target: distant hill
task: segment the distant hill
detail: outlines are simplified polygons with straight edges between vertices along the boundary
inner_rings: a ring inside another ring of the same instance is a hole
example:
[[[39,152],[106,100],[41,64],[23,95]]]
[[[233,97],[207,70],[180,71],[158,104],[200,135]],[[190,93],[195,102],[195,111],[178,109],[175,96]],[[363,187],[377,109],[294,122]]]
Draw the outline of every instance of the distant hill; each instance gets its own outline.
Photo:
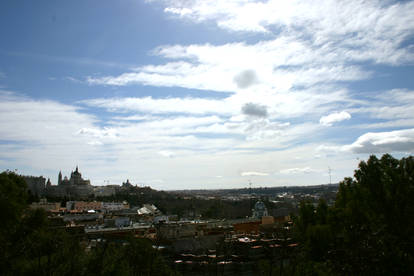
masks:
[[[262,195],[273,195],[283,193],[301,194],[316,193],[316,192],[337,191],[339,186],[339,183],[326,184],[307,186],[293,186],[271,187],[259,187],[245,188],[223,189],[201,189],[185,190],[181,190],[167,191],[171,193],[193,195],[197,194],[202,195],[228,195],[226,196],[235,195],[247,194]]]

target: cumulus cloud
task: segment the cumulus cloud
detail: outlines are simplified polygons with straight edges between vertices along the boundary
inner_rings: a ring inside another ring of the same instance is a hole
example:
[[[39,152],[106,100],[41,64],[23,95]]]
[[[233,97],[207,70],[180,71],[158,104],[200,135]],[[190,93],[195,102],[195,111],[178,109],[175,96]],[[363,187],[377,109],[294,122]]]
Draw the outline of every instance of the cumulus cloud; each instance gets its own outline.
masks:
[[[246,104],[242,106],[242,113],[249,116],[260,117],[266,117],[268,116],[267,107],[263,105],[252,103],[246,103]]]
[[[270,175],[268,173],[260,172],[253,171],[249,171],[247,172],[243,172],[239,175],[244,176],[266,176]]]
[[[355,153],[381,153],[404,152],[414,152],[414,129],[405,129],[403,130],[392,131],[386,132],[370,132],[363,135],[358,138],[355,142],[350,145],[343,146],[341,149],[345,151],[351,151]]]
[[[333,123],[338,122],[345,120],[349,120],[351,117],[351,116],[348,112],[344,111],[340,112],[338,112],[332,113],[326,116],[321,117],[319,123],[326,126],[332,126]]]
[[[258,82],[258,78],[255,71],[253,70],[245,70],[236,75],[233,80],[236,84],[238,88],[243,88],[241,89],[247,88],[253,85]]]
[[[340,146],[334,145],[320,145],[317,149],[317,151],[332,152],[336,152],[340,153],[344,152],[359,153],[373,154],[380,153],[394,153],[399,152],[406,153],[410,153],[414,152],[414,129],[402,129],[404,130],[399,130],[383,132],[369,132],[362,135],[358,137],[354,143],[347,145]]]

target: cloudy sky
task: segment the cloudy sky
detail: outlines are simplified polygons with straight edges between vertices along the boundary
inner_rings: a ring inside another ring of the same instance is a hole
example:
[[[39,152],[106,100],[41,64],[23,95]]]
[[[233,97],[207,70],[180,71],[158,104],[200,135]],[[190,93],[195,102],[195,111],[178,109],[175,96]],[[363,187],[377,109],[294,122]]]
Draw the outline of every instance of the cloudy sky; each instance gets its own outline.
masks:
[[[351,175],[359,162],[372,154],[390,153],[399,158],[414,153],[414,1],[363,1],[209,0],[39,1],[6,1],[0,2],[0,170],[17,170],[20,174],[49,176],[55,185],[59,169],[66,176],[78,165],[84,177],[91,180],[93,185],[119,184],[128,178],[133,184],[148,185],[156,189],[225,188],[253,186],[285,186],[329,183],[328,166],[331,170],[332,183]]]

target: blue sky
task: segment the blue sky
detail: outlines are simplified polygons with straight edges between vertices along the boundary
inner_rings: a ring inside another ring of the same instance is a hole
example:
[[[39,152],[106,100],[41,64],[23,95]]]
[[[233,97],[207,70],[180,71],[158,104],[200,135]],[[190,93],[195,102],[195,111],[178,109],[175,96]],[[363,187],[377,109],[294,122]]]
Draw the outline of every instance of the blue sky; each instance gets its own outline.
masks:
[[[336,182],[352,174],[359,161],[373,154],[390,153],[397,157],[412,155],[414,150],[414,1],[265,1],[235,0],[229,1],[131,0],[127,1],[1,1],[0,9],[0,169],[48,177],[55,183],[59,169],[66,175],[78,165],[85,178],[91,179],[92,184],[120,183],[128,178],[135,184],[151,186],[158,189],[222,188],[243,187],[250,181],[256,186],[279,186],[320,184],[329,182],[328,167],[332,168],[332,179]]]

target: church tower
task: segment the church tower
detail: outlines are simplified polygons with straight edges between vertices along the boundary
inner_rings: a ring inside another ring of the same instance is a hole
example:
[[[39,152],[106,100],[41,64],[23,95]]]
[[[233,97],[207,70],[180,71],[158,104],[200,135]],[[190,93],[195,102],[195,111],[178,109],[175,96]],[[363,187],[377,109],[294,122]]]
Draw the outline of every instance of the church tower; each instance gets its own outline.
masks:
[[[59,171],[58,178],[58,185],[61,185],[62,181],[62,175],[61,171]]]

